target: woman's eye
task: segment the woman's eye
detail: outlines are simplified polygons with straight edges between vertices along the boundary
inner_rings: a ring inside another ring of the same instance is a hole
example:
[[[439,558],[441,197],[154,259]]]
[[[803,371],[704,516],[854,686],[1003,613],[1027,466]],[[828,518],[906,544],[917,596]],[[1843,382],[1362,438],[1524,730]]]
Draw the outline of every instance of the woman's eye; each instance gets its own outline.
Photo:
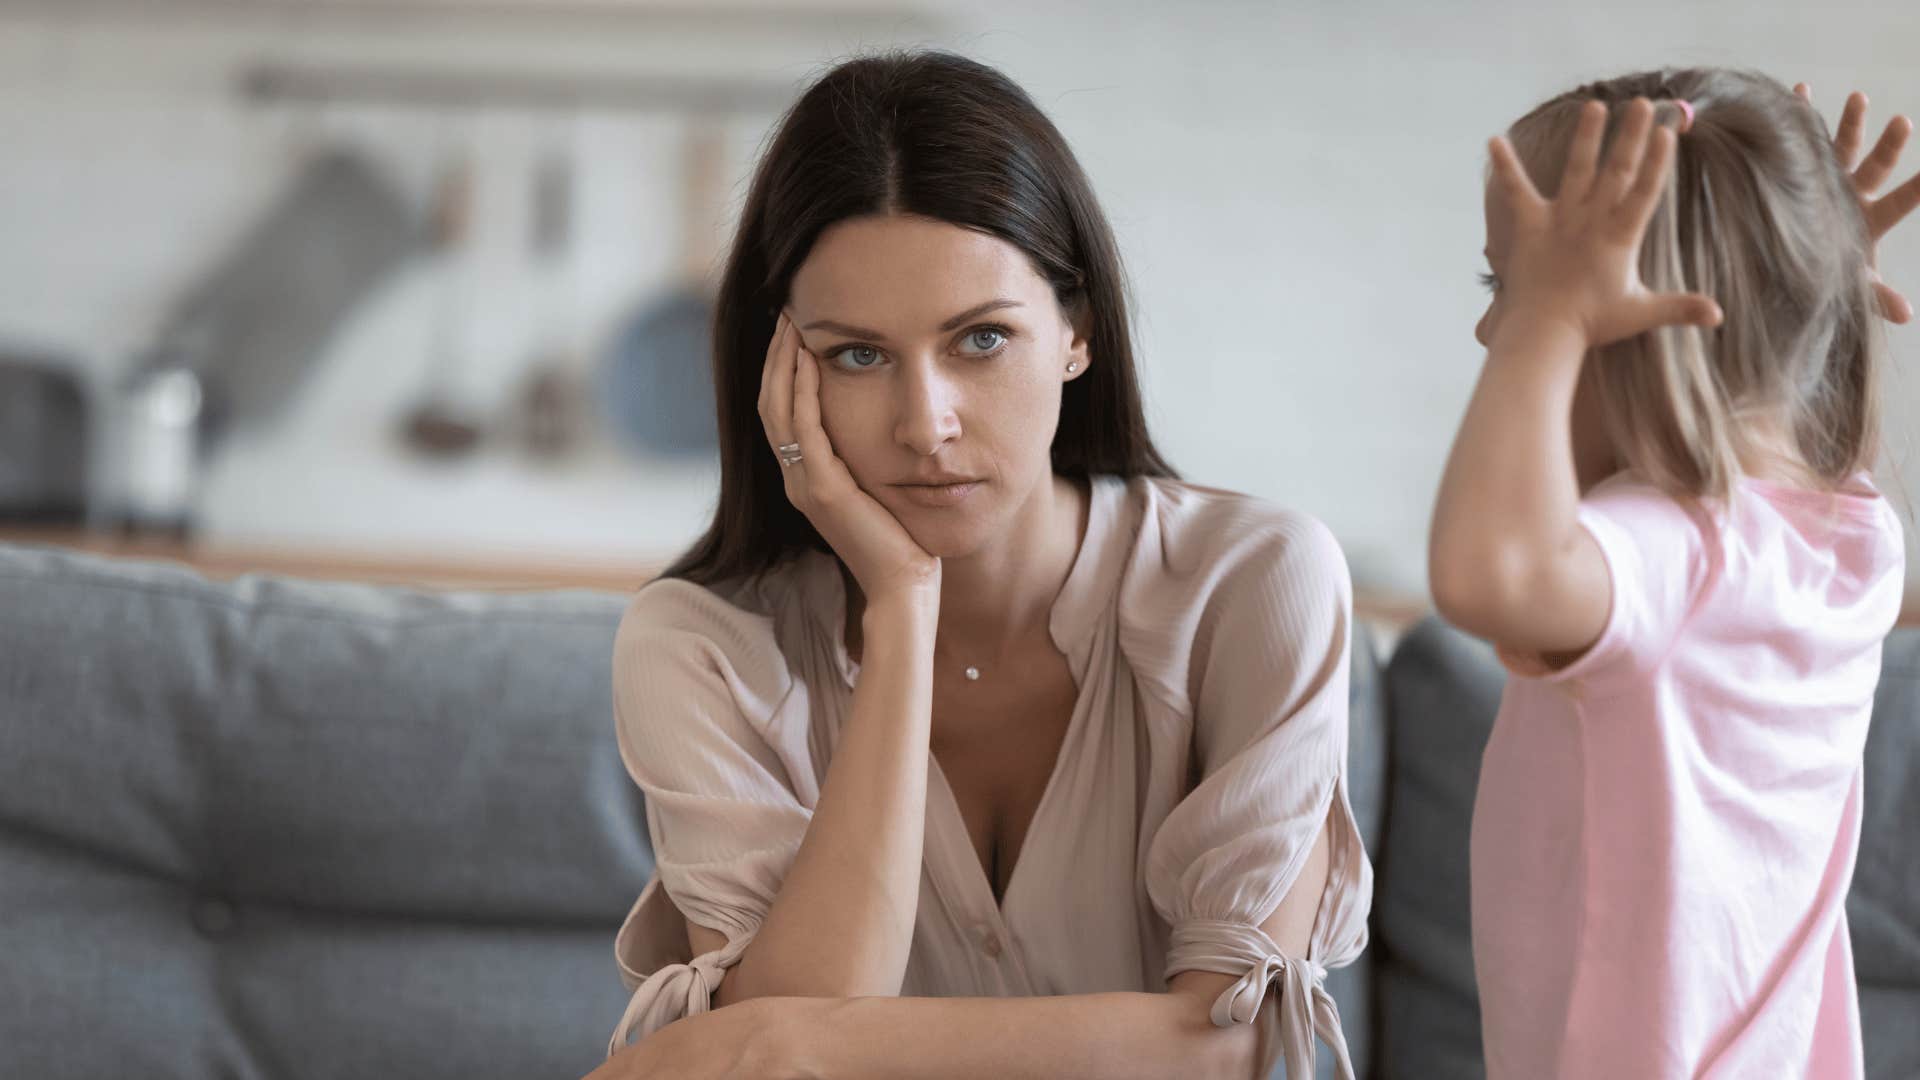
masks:
[[[990,353],[998,349],[1006,342],[1008,335],[1003,331],[992,328],[982,328],[971,331],[963,341],[977,355]]]
[[[881,358],[879,351],[872,346],[857,345],[844,348],[835,353],[835,359],[844,367],[855,370],[864,370],[877,365]]]
[[[1491,273],[1484,272],[1477,275],[1478,280],[1482,287],[1491,292],[1497,292],[1500,284],[1498,277]]]

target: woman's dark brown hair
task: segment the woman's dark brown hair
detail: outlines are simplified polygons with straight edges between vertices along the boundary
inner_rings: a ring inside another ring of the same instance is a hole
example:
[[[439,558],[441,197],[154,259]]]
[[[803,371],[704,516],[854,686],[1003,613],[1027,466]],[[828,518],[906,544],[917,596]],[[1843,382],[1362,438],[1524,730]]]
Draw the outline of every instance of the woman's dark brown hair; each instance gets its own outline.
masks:
[[[722,483],[715,518],[704,534],[662,575],[707,584],[757,574],[804,550],[828,548],[805,517],[787,500],[778,463],[766,442],[756,407],[765,355],[794,276],[823,230],[851,218],[886,214],[919,215],[995,237],[1023,251],[1088,339],[1092,362],[1084,376],[1064,384],[1060,416],[1051,449],[1053,469],[1061,475],[1174,476],[1148,435],[1137,382],[1122,269],[1115,241],[1085,176],[1058,130],[1015,83],[988,66],[944,52],[913,52],[858,58],[835,67],[811,86],[786,114],[755,173],[722,278],[715,313],[713,357]]]

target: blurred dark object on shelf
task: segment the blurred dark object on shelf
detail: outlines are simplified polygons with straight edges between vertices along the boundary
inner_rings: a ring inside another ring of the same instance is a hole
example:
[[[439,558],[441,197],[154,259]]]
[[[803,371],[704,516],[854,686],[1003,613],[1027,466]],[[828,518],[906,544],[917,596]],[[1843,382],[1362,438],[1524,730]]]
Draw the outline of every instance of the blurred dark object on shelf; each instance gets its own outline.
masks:
[[[704,293],[678,289],[644,307],[625,321],[605,358],[601,374],[601,396],[611,424],[627,444],[645,452],[672,455],[710,455],[718,444],[710,360],[712,307]]]
[[[0,349],[0,522],[37,524],[78,524],[87,511],[90,415],[86,393],[72,366],[51,355]]]
[[[670,288],[625,319],[601,364],[600,391],[610,422],[629,444],[645,452],[678,456],[711,456],[718,446],[712,371],[713,272],[719,261],[725,169],[722,121],[714,117],[695,116],[688,119],[682,163],[682,236],[678,278]]]
[[[312,151],[285,194],[240,240],[228,256],[191,289],[157,336],[157,350],[198,375],[210,412],[242,427],[270,421],[296,392],[352,309],[421,246],[420,228],[403,198],[366,158],[350,149],[326,147]]]
[[[482,438],[482,421],[457,395],[458,376],[465,363],[460,335],[464,299],[457,269],[471,226],[475,178],[471,160],[457,155],[442,166],[425,241],[438,277],[438,304],[431,317],[429,367],[417,399],[403,414],[400,431],[403,444],[423,457],[451,460],[472,453]]]

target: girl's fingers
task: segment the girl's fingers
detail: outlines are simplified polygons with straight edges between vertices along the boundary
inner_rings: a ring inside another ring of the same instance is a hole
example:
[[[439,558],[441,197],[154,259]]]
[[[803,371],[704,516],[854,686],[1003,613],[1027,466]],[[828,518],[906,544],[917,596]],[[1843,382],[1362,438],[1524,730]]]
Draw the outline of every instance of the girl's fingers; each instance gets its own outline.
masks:
[[[1600,177],[1594,189],[1602,207],[1608,206],[1622,199],[1636,184],[1646,152],[1649,133],[1653,126],[1654,108],[1648,99],[1637,98],[1626,107],[1623,120],[1613,139],[1604,173]]]
[[[1907,300],[1897,291],[1882,281],[1875,281],[1874,288],[1877,304],[1881,316],[1889,322],[1904,325],[1913,318],[1913,311]]]
[[[1644,330],[1667,326],[1683,326],[1714,327],[1719,325],[1723,318],[1723,311],[1712,298],[1697,293],[1666,293],[1647,296],[1641,301],[1638,321]]]
[[[1575,203],[1585,198],[1592,185],[1609,110],[1604,103],[1594,100],[1586,103],[1582,109],[1559,189],[1559,200]]]
[[[1624,223],[1631,228],[1632,234],[1637,238],[1643,234],[1667,188],[1678,136],[1672,128],[1661,125],[1652,130],[1649,148],[1641,162],[1632,186],[1622,203]]]
[[[1516,211],[1539,204],[1543,201],[1526,172],[1510,142],[1503,136],[1495,136],[1489,143],[1489,155],[1492,163],[1493,181],[1498,187],[1509,208]]]
[[[1852,172],[1861,145],[1868,100],[1862,92],[1855,91],[1847,98],[1834,141],[1835,154],[1844,170]]]
[[[1810,105],[1812,104],[1812,94],[1810,85],[1804,82],[1794,84],[1793,92],[1804,101]]]
[[[1916,174],[1896,188],[1870,205],[1867,211],[1867,221],[1870,236],[1876,241],[1897,225],[1907,216],[1920,207],[1920,174]]]
[[[1861,195],[1869,195],[1883,184],[1893,171],[1912,131],[1912,123],[1905,116],[1896,116],[1889,123],[1872,150],[1854,173],[1853,178],[1856,189]]]

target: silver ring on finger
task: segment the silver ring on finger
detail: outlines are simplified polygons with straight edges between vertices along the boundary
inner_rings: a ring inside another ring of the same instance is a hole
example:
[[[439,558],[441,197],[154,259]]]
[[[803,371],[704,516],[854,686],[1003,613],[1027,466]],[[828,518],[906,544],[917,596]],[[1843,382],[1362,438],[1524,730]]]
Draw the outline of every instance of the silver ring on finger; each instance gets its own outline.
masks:
[[[782,468],[790,467],[799,464],[804,460],[800,445],[796,443],[780,444],[776,449]]]

